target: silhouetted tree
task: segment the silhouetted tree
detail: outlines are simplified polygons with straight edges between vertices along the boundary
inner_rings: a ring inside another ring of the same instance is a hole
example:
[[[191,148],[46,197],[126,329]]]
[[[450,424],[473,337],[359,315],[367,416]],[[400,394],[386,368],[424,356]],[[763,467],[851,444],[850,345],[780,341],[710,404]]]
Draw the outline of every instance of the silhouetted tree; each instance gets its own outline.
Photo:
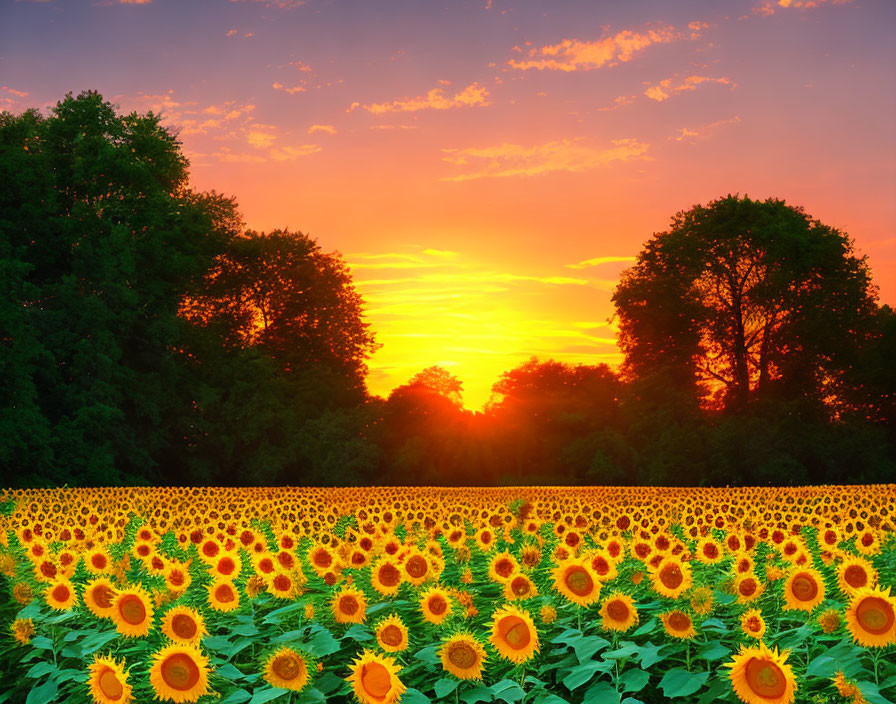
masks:
[[[668,231],[656,234],[644,247],[635,266],[624,272],[613,298],[620,323],[620,345],[626,356],[625,369],[630,378],[662,373],[670,386],[702,386],[712,391],[717,405],[742,410],[757,395],[774,391],[785,398],[810,397],[820,401],[848,374],[858,341],[868,334],[875,294],[866,260],[854,256],[850,237],[811,218],[801,209],[773,199],[760,202],[731,195],[675,215]]]

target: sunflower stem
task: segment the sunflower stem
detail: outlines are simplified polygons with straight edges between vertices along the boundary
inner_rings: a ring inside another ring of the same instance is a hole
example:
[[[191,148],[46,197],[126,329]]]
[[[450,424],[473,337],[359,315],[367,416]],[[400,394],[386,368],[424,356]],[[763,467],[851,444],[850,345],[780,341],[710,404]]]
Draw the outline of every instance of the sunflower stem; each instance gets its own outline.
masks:
[[[686,646],[686,669],[689,673],[690,671],[690,641],[687,641]]]

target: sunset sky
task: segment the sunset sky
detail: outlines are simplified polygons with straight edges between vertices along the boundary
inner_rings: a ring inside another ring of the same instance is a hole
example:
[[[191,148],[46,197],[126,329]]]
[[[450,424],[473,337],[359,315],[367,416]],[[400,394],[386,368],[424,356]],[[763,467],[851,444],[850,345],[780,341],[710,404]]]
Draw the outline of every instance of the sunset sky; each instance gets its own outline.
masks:
[[[249,228],[287,228],[307,233],[349,262],[381,348],[370,361],[370,390],[384,395],[425,367],[439,363],[463,379],[466,407],[480,408],[497,376],[534,355],[576,363],[619,362],[610,298],[618,278],[653,232],[664,230],[675,212],[729,193],[780,198],[849,233],[875,273],[882,303],[896,304],[896,2],[799,0],[578,2],[497,0],[442,2],[158,0],[2,2],[0,6],[0,109],[47,108],[68,92],[95,88],[125,111],[156,111],[180,134],[195,188],[235,195]]]

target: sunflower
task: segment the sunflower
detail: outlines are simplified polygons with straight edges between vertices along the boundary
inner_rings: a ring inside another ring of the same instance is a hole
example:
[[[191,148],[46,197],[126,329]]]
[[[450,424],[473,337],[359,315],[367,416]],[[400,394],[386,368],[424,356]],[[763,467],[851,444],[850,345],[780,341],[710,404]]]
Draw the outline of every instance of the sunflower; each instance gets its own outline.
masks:
[[[346,679],[351,685],[354,693],[360,704],[392,704],[399,701],[406,688],[397,676],[401,668],[395,662],[393,658],[379,655],[369,650],[365,649],[361,655],[352,662],[350,675]]]
[[[792,569],[785,582],[784,589],[784,595],[785,601],[784,610],[791,610],[798,609],[810,612],[824,600],[825,586],[822,575],[816,570],[812,568],[797,568]]]
[[[176,562],[172,562],[165,567],[163,571],[167,588],[173,592],[179,592],[187,589],[192,581],[192,578],[188,570],[189,563],[183,565]]]
[[[208,635],[202,615],[196,610],[183,606],[176,606],[166,612],[162,619],[161,629],[165,635],[175,643],[198,646],[203,636]]]
[[[494,548],[495,542],[495,533],[490,527],[485,527],[476,532],[474,537],[476,544],[482,552],[488,552]]]
[[[714,564],[720,562],[724,556],[723,548],[717,541],[710,537],[706,537],[699,541],[695,553],[698,560],[706,564]]]
[[[865,647],[880,647],[896,643],[896,598],[890,596],[890,589],[874,588],[862,588],[855,594],[845,612],[847,627],[856,642]]]
[[[385,652],[401,652],[407,649],[409,643],[408,630],[397,614],[393,613],[388,617],[380,621],[377,625],[375,635],[379,645]]]
[[[146,636],[152,626],[153,614],[153,602],[141,586],[135,585],[117,591],[112,603],[113,610],[111,617],[114,622],[119,633],[127,637],[139,637]]]
[[[795,680],[790,666],[786,664],[788,653],[770,650],[761,642],[757,647],[741,648],[740,652],[725,666],[731,668],[730,677],[734,693],[744,704],[790,704],[794,701],[795,691]]]
[[[318,544],[307,553],[308,561],[321,578],[327,572],[333,569],[336,558],[329,548],[322,544]]]
[[[503,583],[507,581],[514,573],[519,571],[520,567],[519,563],[513,555],[507,551],[503,551],[492,558],[489,565],[489,577],[493,582]]]
[[[617,575],[616,561],[606,549],[595,551],[587,557],[588,562],[599,581],[604,582],[612,581]]]
[[[742,632],[746,635],[758,640],[762,638],[766,630],[766,625],[760,611],[754,608],[747,611],[742,615],[740,623]]]
[[[242,562],[240,558],[237,554],[224,553],[213,561],[208,571],[213,578],[227,579],[232,580],[239,576],[242,569]]]
[[[677,599],[692,586],[692,578],[691,567],[674,556],[667,556],[662,559],[657,566],[648,568],[653,589],[662,596],[672,599]]]
[[[525,600],[534,597],[538,595],[538,590],[536,585],[529,577],[521,573],[519,573],[511,576],[504,585],[504,596],[506,600],[511,601],[519,599]]]
[[[616,591],[605,600],[601,608],[600,613],[604,630],[625,631],[638,622],[638,613],[633,599],[629,596]]]
[[[88,683],[93,700],[97,704],[130,704],[133,700],[131,685],[127,682],[127,675],[123,669],[124,661],[120,663],[111,658],[95,656],[93,662],[90,666]]]
[[[838,569],[838,584],[841,592],[852,597],[860,588],[873,587],[877,582],[878,573],[869,561],[861,557],[847,556]]]
[[[367,602],[364,593],[359,590],[348,587],[343,587],[340,591],[336,593],[331,601],[331,606],[336,623],[363,623],[366,619],[366,614]]]
[[[237,609],[239,605],[239,593],[232,583],[228,581],[216,581],[207,586],[208,598],[208,603],[211,608],[220,612],[228,612]]]
[[[288,573],[278,570],[268,581],[267,585],[269,593],[276,597],[283,599],[292,599],[298,594],[298,586],[296,580]]]
[[[602,584],[591,569],[589,562],[575,559],[569,559],[561,562],[553,571],[553,587],[568,600],[578,605],[586,607],[598,600]]]
[[[84,564],[88,571],[96,575],[101,575],[112,571],[112,559],[105,547],[101,546],[97,546],[86,553],[84,557]]]
[[[430,562],[424,554],[418,550],[414,549],[410,554],[406,556],[402,564],[403,577],[406,581],[415,586],[419,586],[431,576],[432,570]]]
[[[870,530],[866,530],[856,536],[855,547],[864,556],[871,556],[879,553],[881,546],[880,539],[876,533]]]
[[[736,594],[738,603],[746,603],[757,599],[763,592],[765,587],[753,572],[745,572],[736,577],[733,584],[733,592]]]
[[[288,647],[281,647],[266,659],[264,670],[264,679],[273,686],[294,691],[301,691],[309,681],[308,664],[306,657],[302,654]]]
[[[82,597],[85,605],[93,614],[99,618],[112,618],[114,612],[113,601],[117,593],[115,588],[110,580],[104,577],[99,577],[87,583]]]
[[[492,632],[489,639],[502,657],[514,663],[519,664],[532,658],[535,652],[539,650],[538,634],[529,612],[510,605],[505,605],[494,612],[492,616]]]
[[[471,635],[464,633],[453,636],[446,640],[440,649],[439,654],[444,670],[461,679],[482,679],[482,666],[487,657],[485,650],[478,640]]]
[[[668,635],[674,638],[687,640],[692,639],[697,635],[691,617],[685,612],[679,610],[675,610],[670,612],[659,614],[665,630]]]
[[[47,603],[52,609],[57,610],[66,611],[72,609],[77,600],[77,594],[72,583],[67,580],[58,580],[50,585],[45,591],[45,598]]]
[[[397,591],[402,581],[402,572],[399,565],[396,560],[388,556],[379,559],[373,566],[371,570],[371,585],[376,591],[385,596],[389,596]]]
[[[451,614],[452,608],[449,593],[439,586],[433,586],[422,594],[419,603],[422,614],[425,620],[436,625],[440,624]]]
[[[157,699],[179,703],[184,702],[195,702],[208,691],[208,660],[197,647],[175,644],[163,648],[153,656],[153,663],[149,673],[150,681]]]

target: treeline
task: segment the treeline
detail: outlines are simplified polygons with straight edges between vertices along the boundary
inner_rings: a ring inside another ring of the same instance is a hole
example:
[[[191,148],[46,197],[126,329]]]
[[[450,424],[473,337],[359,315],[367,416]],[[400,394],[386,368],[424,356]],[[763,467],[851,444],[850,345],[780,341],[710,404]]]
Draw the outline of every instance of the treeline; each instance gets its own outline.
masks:
[[[740,484],[892,481],[896,473],[893,424],[896,317],[890,307],[877,305],[867,263],[853,255],[851,240],[779,201],[758,202],[732,196],[677,215],[670,230],[653,237],[614,295],[626,364],[620,369],[532,360],[502,375],[484,412],[472,413],[462,407],[462,382],[440,367],[426,369],[382,400],[367,393],[365,362],[377,346],[346,264],[301,232],[247,232],[232,198],[192,191],[179,142],[152,114],[121,115],[95,91],[64,98],[46,118],[36,111],[0,115],[0,451],[0,485],[214,484],[218,485],[587,483],[602,484]]]

